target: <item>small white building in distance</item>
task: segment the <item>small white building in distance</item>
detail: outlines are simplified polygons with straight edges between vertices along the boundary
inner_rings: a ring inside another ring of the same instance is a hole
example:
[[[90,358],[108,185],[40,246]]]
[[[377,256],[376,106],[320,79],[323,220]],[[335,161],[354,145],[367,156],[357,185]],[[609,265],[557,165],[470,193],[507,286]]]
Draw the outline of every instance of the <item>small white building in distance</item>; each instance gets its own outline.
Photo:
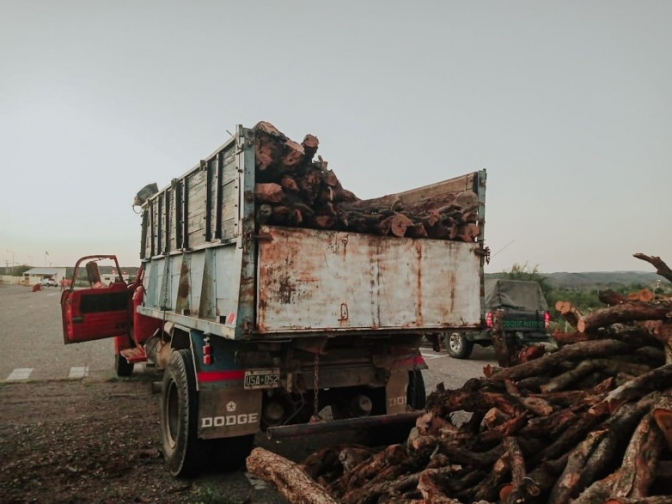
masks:
[[[23,284],[31,286],[41,282],[40,281],[46,278],[54,278],[59,285],[61,280],[66,277],[66,267],[35,267],[23,273]]]

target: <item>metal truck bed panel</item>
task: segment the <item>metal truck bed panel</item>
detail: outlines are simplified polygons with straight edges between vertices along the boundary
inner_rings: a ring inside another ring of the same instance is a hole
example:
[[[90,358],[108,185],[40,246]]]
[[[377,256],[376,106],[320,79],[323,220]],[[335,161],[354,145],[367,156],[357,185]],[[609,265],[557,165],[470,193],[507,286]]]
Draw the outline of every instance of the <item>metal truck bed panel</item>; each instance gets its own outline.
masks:
[[[181,177],[173,180],[171,184],[151,199],[143,216],[141,255],[142,259],[168,254],[177,250],[206,246],[211,243],[235,239],[238,233],[239,205],[239,174],[237,170],[237,158],[234,140],[226,144],[207,159]]]
[[[305,229],[283,228],[267,226],[260,229],[257,291],[257,330],[262,333],[272,333],[333,330],[428,329],[477,326],[480,322],[480,258],[475,252],[478,244],[438,240],[386,237],[354,233]]]
[[[228,317],[230,326],[234,324],[238,306],[238,286],[236,274],[241,273],[235,268],[236,260],[236,245],[232,244],[157,258],[145,263],[145,295],[141,313],[174,322],[190,328],[207,327],[206,332],[232,337],[233,331],[224,327]]]
[[[395,195],[404,207],[422,213],[424,208],[451,202],[451,193],[472,190],[478,194],[479,241],[475,243],[375,236],[357,233],[258,226],[255,221],[255,131],[238,126],[237,134],[204,160],[150,198],[143,207],[141,255],[145,269],[145,299],[138,312],[225,338],[246,339],[265,336],[276,338],[323,332],[402,331],[478,327],[482,315],[483,240],[485,191],[485,172],[474,172]]]

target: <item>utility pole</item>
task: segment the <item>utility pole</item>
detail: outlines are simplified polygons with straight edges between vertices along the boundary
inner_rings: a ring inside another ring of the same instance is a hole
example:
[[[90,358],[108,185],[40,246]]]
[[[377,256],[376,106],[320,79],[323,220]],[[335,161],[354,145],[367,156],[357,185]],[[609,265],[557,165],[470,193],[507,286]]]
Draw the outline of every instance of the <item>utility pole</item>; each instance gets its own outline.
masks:
[[[6,249],[6,251],[11,253],[12,255],[11,270],[11,274],[13,277],[14,269],[14,251],[13,251]]]

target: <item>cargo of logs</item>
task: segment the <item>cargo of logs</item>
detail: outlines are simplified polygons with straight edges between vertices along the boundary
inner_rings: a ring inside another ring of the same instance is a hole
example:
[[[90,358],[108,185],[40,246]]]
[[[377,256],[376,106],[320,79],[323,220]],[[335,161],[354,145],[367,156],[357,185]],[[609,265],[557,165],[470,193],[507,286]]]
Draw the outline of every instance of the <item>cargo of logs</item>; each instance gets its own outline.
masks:
[[[444,504],[482,502],[524,503],[633,504],[672,502],[672,299],[639,294],[610,299],[605,308],[583,316],[576,310],[566,310],[577,331],[560,335],[558,349],[509,368],[485,367],[483,377],[468,380],[459,390],[445,390],[441,384],[428,398],[427,408],[407,442],[375,450],[364,446],[334,446],[321,449],[299,465],[257,447],[247,460],[248,470],[258,477],[274,482],[290,503],[373,503]],[[672,281],[672,272],[660,258],[634,254],[657,267],[658,273]],[[458,425],[452,418],[457,411],[471,412],[471,419]]]
[[[255,132],[255,197],[257,205],[256,221],[260,224],[270,224],[284,226],[359,232],[372,234],[453,240],[474,242],[479,234],[478,223],[478,195],[466,186],[462,191],[433,195],[420,201],[405,201],[397,195],[389,195],[374,199],[362,200],[343,187],[333,170],[328,169],[328,163],[319,156],[314,160],[318,147],[318,139],[309,133],[300,144],[288,138],[268,122],[260,122],[253,128]]]

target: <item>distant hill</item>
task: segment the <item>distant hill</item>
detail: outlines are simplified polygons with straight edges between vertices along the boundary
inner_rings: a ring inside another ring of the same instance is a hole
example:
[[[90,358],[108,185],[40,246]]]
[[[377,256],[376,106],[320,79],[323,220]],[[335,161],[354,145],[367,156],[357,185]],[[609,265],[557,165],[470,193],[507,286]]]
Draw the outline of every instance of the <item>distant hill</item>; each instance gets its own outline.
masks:
[[[623,271],[618,271],[614,272],[589,272],[571,273],[567,272],[539,273],[547,278],[548,284],[555,288],[570,289],[601,289],[610,288],[627,287],[635,285],[640,286],[657,287],[658,285],[665,286],[671,285],[669,281],[653,272]],[[488,273],[485,278],[497,278],[502,276],[502,273]]]

